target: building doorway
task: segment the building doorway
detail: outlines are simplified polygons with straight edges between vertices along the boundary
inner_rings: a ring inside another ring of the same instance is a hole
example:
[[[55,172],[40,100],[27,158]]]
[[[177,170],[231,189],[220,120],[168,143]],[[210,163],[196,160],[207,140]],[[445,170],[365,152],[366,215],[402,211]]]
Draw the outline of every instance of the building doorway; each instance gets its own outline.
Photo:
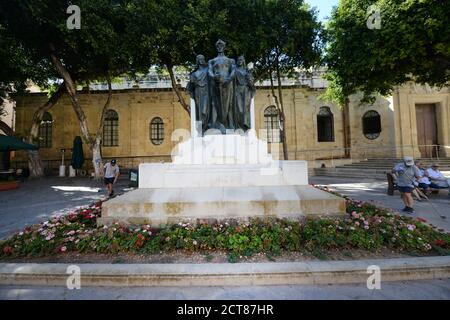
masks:
[[[437,125],[436,116],[436,109],[434,104],[417,104],[416,107],[417,134],[418,140],[419,150],[422,158],[430,158],[437,157],[438,153]]]

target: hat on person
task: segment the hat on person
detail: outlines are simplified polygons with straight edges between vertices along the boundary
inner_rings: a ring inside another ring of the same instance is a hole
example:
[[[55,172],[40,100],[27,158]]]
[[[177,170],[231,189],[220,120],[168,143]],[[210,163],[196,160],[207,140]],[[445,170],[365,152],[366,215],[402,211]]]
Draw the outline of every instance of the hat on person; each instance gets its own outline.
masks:
[[[439,164],[438,163],[434,163],[433,162],[432,167],[439,167]]]
[[[111,164],[115,165],[116,164],[116,160],[114,159],[112,159],[111,162]]]
[[[407,156],[405,156],[403,160],[405,161],[403,162],[407,165],[405,166],[413,166],[414,164],[414,162],[413,157]]]

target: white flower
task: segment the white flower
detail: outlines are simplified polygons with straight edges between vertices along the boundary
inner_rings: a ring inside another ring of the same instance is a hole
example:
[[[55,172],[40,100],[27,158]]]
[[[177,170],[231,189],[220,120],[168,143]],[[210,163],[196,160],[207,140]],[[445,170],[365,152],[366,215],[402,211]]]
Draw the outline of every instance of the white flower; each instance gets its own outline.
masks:
[[[197,241],[195,240],[193,240],[193,245],[197,245]]]
[[[20,231],[19,236],[22,236],[23,234],[23,232],[21,232]]]

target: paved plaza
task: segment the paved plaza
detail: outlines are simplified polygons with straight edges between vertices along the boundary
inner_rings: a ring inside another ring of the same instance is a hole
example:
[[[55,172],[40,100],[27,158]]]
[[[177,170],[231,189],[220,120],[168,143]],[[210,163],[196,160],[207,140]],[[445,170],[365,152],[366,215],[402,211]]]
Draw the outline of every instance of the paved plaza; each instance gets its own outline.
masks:
[[[436,299],[445,300],[450,299],[450,280],[438,280],[425,280],[401,282],[381,282],[381,290],[368,290],[366,284],[338,285],[253,286],[219,287],[137,287],[133,288],[121,287],[82,287],[78,290],[69,290],[63,287],[20,287],[4,286],[0,287],[0,300],[16,300],[21,299],[28,300],[37,299],[60,300],[83,300],[87,299],[110,300],[124,300],[128,299],[139,300],[252,300],[312,300],[316,299],[331,300],[369,300],[398,299],[405,300],[428,299]]]
[[[103,183],[87,178],[69,178],[48,177],[34,180],[28,180],[22,183],[18,189],[0,192],[0,239],[7,237],[15,232],[21,231],[25,226],[47,220],[51,217],[55,215],[71,212],[78,207],[88,205],[94,202],[107,197],[107,190]],[[123,176],[115,186],[116,193],[129,190],[127,177]]]

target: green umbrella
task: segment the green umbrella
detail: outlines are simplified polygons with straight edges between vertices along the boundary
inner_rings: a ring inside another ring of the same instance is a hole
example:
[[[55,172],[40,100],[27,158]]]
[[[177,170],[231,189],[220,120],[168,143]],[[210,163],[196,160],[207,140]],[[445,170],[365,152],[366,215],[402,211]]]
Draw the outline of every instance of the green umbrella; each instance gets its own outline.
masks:
[[[6,151],[27,150],[37,150],[38,148],[37,146],[30,144],[26,143],[19,139],[14,137],[2,135],[0,135],[0,151]]]
[[[84,161],[84,155],[83,151],[82,140],[80,136],[76,136],[73,143],[72,157],[71,164],[74,169],[81,169],[83,165]]]

